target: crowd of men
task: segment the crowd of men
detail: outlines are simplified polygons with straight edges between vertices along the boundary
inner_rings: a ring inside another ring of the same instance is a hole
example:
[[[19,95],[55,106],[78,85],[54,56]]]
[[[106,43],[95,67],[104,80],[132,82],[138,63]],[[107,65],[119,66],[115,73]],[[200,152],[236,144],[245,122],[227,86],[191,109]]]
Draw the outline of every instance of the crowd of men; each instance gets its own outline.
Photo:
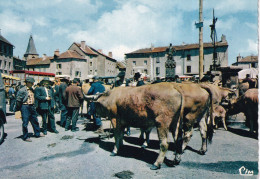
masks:
[[[74,132],[78,131],[77,122],[79,115],[79,110],[82,105],[84,100],[84,96],[80,84],[80,80],[76,78],[71,81],[65,77],[58,80],[52,81],[47,77],[42,80],[36,85],[34,85],[35,81],[32,77],[26,77],[24,85],[19,84],[17,85],[11,85],[8,91],[8,95],[10,104],[9,112],[15,112],[20,111],[22,120],[22,133],[23,131],[22,139],[27,142],[32,142],[28,133],[28,127],[29,121],[33,128],[35,138],[44,137],[48,131],[57,134],[60,132],[56,128],[56,122],[67,131],[70,130]],[[95,106],[93,102],[89,103],[89,108],[87,116],[90,118],[92,117],[96,126],[96,132],[103,132],[102,123],[100,118],[96,115],[95,110]],[[91,79],[90,82],[91,86],[89,90],[87,95],[93,95],[97,93],[103,93],[105,90],[104,86],[95,79]],[[60,121],[57,122],[57,119],[55,119],[55,113],[60,113]],[[42,119],[42,125],[40,126],[38,119],[39,115]]]

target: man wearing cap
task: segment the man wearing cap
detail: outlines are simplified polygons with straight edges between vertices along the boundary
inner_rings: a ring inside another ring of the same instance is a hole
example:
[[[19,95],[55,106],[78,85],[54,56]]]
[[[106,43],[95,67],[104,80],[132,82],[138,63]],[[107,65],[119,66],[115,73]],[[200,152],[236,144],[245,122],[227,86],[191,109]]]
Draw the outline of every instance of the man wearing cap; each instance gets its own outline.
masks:
[[[67,109],[67,104],[66,95],[65,91],[68,86],[69,80],[70,79],[65,77],[60,79],[61,83],[59,86],[59,104],[60,104],[59,106],[61,111],[60,118],[60,125],[61,127],[65,127],[66,123],[68,110]]]
[[[24,86],[19,90],[17,94],[16,101],[15,111],[21,111],[22,118],[23,124],[22,122],[23,136],[22,138],[24,141],[31,142],[33,141],[29,138],[28,131],[28,124],[30,120],[30,122],[32,126],[34,131],[35,137],[43,137],[45,136],[40,133],[40,129],[37,117],[37,113],[34,104],[34,92],[32,88],[33,85],[35,81],[33,78],[29,77],[27,77],[25,81],[26,85],[27,86]]]
[[[48,77],[46,77],[40,82],[42,86],[38,88],[35,92],[35,97],[38,101],[38,105],[39,109],[38,111],[39,113],[42,117],[42,122],[43,134],[46,135],[47,135],[47,118],[49,119],[48,123],[50,127],[50,131],[57,134],[58,133],[59,133],[56,129],[55,123],[54,110],[54,102],[55,104],[54,97],[54,91],[51,86],[52,86],[53,82],[50,81]]]
[[[94,95],[98,93],[103,93],[105,91],[105,87],[99,82],[97,81],[97,77],[93,77],[93,82],[91,83],[91,87],[88,92],[87,95]],[[97,128],[96,133],[103,133],[102,123],[101,118],[100,118],[96,116],[96,111],[95,104],[96,103],[92,102],[90,104],[90,114],[94,115],[93,116],[96,127]]]
[[[76,125],[78,119],[79,111],[80,106],[83,100],[83,94],[81,90],[77,85],[78,84],[78,80],[76,79],[74,79],[69,87],[67,87],[65,91],[66,95],[67,104],[68,114],[65,127],[65,131],[67,131],[68,130],[72,120],[72,126],[71,131],[74,132],[78,131],[79,129]]]

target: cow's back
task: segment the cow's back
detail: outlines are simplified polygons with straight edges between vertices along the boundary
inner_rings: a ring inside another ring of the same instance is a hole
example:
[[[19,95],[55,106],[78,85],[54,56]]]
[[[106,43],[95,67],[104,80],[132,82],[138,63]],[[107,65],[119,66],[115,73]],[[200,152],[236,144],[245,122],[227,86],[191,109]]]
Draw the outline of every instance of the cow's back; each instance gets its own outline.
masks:
[[[121,121],[121,122],[134,127],[138,127],[145,128],[149,126],[155,126],[156,122],[155,119],[159,116],[168,116],[173,117],[178,110],[180,109],[182,96],[171,84],[161,84],[146,85],[138,87],[119,87],[115,88],[108,92],[108,94],[103,96],[98,99],[98,101],[101,105],[107,109],[111,117],[115,117]]]

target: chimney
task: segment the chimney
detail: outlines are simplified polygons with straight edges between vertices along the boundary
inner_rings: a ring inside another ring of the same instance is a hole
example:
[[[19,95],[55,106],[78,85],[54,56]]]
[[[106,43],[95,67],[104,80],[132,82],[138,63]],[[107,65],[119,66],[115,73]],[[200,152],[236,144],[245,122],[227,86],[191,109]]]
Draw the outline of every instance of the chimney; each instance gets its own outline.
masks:
[[[84,51],[85,49],[85,41],[81,41],[81,47]]]
[[[154,46],[151,42],[151,50],[154,50]]]
[[[226,42],[226,37],[223,33],[221,37],[221,42]]]
[[[239,62],[242,58],[240,55],[240,53],[238,57],[237,55],[237,62]]]
[[[58,49],[54,51],[54,56],[57,56],[58,58],[59,54],[59,49]]]
[[[104,53],[102,51],[102,49],[98,49],[99,54],[100,53]]]
[[[46,60],[47,56],[46,54],[43,54],[43,60]]]
[[[111,59],[112,57],[112,52],[109,52],[108,55]]]

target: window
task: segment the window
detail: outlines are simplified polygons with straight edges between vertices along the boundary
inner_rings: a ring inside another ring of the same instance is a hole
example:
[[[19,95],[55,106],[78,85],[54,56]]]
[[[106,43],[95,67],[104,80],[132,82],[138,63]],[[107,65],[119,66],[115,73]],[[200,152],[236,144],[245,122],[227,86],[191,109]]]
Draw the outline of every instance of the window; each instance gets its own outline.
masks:
[[[187,66],[186,68],[186,72],[189,73],[191,73],[191,66]]]
[[[75,77],[81,77],[81,72],[79,71],[75,71]]]
[[[156,57],[156,63],[160,63],[160,58],[158,57]]]
[[[2,66],[2,60],[0,60],[0,69]]]
[[[4,61],[4,68],[6,68],[6,61]]]
[[[256,68],[256,63],[252,63],[251,66],[252,68]]]
[[[156,74],[159,75],[160,73],[160,67],[156,67]]]
[[[56,75],[62,75],[62,72],[56,72]]]
[[[144,69],[144,73],[147,74],[148,70],[147,72],[147,69]]]
[[[61,69],[62,68],[62,64],[57,64],[56,67],[57,69]]]
[[[191,61],[191,55],[187,55],[187,61]]]
[[[90,66],[92,66],[92,62],[90,62]]]
[[[147,60],[144,60],[144,65],[147,65]]]
[[[133,61],[133,66],[136,66],[136,61]]]
[[[91,76],[93,73],[91,69],[90,72]]]
[[[9,62],[9,67],[11,70],[11,62]]]

